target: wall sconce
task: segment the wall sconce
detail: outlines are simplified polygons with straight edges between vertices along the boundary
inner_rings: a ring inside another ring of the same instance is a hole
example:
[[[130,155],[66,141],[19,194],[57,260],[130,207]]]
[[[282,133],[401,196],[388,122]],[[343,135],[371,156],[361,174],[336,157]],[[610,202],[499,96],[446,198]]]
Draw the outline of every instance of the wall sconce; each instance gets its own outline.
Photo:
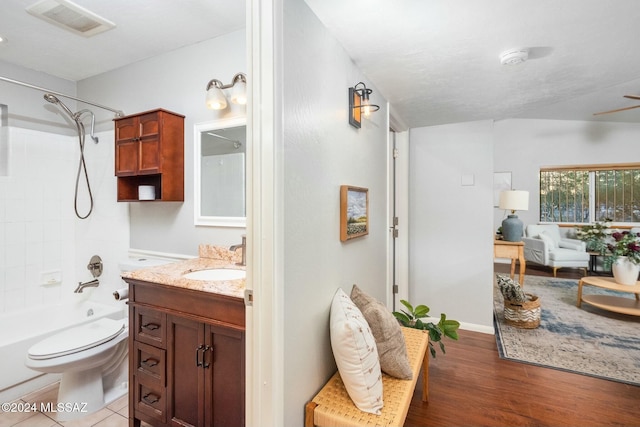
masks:
[[[246,75],[243,73],[237,73],[233,78],[230,84],[225,85],[220,81],[216,79],[213,79],[208,82],[206,89],[207,93],[206,98],[206,104],[208,109],[221,110],[226,108],[228,104],[227,99],[223,91],[225,89],[232,88],[230,101],[235,104],[244,105],[247,103],[246,88]]]
[[[366,118],[373,112],[378,111],[380,107],[378,105],[370,104],[369,96],[372,92],[363,82],[359,82],[353,87],[349,87],[349,123],[356,128],[361,128],[361,117],[363,113]]]

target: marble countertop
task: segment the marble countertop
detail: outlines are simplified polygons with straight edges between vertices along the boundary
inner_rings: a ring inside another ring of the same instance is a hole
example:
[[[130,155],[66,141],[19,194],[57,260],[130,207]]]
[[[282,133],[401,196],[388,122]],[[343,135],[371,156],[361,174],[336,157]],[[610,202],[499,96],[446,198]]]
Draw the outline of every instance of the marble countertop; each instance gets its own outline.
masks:
[[[123,278],[128,278],[198,291],[214,293],[244,299],[245,279],[225,280],[217,280],[213,281],[188,279],[183,277],[184,274],[194,271],[216,268],[240,269],[245,270],[245,266],[235,264],[241,259],[241,249],[235,253],[229,252],[225,248],[201,245],[198,258],[149,267],[121,273]]]

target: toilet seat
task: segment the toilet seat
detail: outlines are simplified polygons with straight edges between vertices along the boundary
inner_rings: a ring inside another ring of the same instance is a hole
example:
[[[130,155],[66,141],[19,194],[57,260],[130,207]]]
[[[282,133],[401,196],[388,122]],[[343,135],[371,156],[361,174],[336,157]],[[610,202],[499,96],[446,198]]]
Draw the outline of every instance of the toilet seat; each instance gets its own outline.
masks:
[[[98,346],[114,339],[125,331],[125,323],[121,320],[115,320],[108,318],[101,318],[86,324],[68,329],[45,339],[33,345],[28,351],[28,357],[33,360],[45,360],[63,356],[83,351]]]

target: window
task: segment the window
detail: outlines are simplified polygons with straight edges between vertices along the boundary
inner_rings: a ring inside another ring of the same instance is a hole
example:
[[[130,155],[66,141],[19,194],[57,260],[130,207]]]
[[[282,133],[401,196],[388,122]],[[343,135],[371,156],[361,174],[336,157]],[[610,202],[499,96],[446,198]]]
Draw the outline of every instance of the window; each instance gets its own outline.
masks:
[[[540,172],[540,222],[548,222],[588,223],[608,219],[615,223],[640,223],[640,164],[627,164],[625,165],[601,165],[543,168]]]

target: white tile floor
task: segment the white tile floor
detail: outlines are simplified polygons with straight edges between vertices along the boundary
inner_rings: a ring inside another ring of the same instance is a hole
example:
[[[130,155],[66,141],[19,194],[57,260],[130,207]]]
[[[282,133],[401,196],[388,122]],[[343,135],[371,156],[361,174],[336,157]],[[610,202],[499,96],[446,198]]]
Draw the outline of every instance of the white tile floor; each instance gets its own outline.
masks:
[[[60,426],[69,427],[128,427],[128,396],[125,395],[99,411],[76,420],[64,422],[57,422],[54,413],[40,412],[4,412],[0,411],[0,427],[56,427]],[[59,382],[22,397],[14,402],[23,403],[35,403],[38,409],[41,403],[51,403],[55,405],[57,398]],[[145,423],[142,423],[143,426],[149,426]]]

